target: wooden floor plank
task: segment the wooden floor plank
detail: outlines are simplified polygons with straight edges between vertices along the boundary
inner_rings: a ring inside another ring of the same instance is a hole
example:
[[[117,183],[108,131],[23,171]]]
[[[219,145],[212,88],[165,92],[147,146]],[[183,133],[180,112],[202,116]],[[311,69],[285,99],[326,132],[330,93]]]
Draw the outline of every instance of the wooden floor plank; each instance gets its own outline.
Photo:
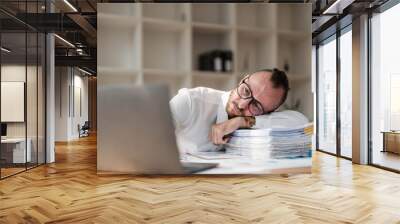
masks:
[[[0,181],[0,223],[400,223],[400,175],[369,166],[356,165],[348,161],[318,152],[313,157],[313,173],[296,175],[276,175],[195,176],[143,176],[113,175],[101,176],[96,174],[96,137],[92,136],[80,140],[56,145],[56,163],[43,166]]]

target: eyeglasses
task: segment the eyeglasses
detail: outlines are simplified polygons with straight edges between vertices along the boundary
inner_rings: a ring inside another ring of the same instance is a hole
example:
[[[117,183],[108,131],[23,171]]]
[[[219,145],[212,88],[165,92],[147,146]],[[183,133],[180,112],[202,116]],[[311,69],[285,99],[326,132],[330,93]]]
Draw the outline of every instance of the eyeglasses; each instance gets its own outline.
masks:
[[[252,115],[252,116],[256,116],[260,115],[265,114],[265,112],[260,102],[256,100],[253,96],[252,92],[248,83],[246,83],[246,79],[247,80],[251,77],[249,76],[245,79],[244,79],[241,81],[236,89],[237,93],[241,99],[251,99],[248,105],[249,110]]]

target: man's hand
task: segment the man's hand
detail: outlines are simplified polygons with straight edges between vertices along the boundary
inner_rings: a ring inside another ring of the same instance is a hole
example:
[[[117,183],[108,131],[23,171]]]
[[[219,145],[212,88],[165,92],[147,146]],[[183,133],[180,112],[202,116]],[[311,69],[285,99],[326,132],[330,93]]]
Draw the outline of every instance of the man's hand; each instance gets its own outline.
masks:
[[[212,126],[211,131],[209,136],[211,141],[215,144],[218,145],[228,143],[226,142],[230,139],[227,135],[231,133],[240,128],[248,128],[252,127],[255,123],[255,118],[253,117],[236,117],[221,123],[215,124]]]

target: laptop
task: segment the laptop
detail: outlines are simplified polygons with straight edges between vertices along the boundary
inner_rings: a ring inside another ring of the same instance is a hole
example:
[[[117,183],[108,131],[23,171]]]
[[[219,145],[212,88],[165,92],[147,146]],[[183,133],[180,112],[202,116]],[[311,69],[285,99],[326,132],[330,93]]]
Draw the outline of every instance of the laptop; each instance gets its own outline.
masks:
[[[138,86],[131,84],[113,84],[98,88],[98,118],[103,120],[98,124],[97,141],[98,146],[97,161],[97,167],[99,172],[103,172],[137,174],[190,174],[202,171],[216,167],[218,163],[187,163],[181,162],[178,148],[176,142],[175,132],[169,105],[169,90],[167,86],[159,84]]]

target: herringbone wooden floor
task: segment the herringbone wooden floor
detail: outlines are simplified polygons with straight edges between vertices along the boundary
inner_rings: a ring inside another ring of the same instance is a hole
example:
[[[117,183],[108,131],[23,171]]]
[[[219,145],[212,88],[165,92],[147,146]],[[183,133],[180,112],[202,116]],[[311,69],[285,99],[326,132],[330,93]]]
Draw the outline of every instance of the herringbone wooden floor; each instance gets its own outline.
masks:
[[[354,165],[348,161],[320,153],[315,154],[312,174],[277,176],[194,176],[185,177],[105,176],[96,176],[96,140],[94,136],[80,141],[57,145],[55,164],[40,167],[7,179],[0,181],[0,223],[373,223],[400,223],[400,175],[371,167]]]

